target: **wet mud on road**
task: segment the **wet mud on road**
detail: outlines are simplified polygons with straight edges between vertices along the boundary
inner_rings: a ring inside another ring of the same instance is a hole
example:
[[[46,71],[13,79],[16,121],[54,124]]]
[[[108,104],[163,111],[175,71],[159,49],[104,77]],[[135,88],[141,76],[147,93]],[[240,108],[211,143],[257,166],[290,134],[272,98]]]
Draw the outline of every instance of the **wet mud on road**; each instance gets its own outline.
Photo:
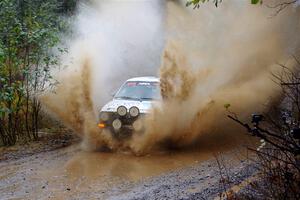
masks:
[[[142,156],[138,157],[126,152],[113,153],[105,152],[83,152],[78,143],[71,146],[47,152],[44,152],[18,159],[12,160],[8,160],[0,162],[0,191],[1,195],[0,199],[156,199],[186,199],[198,194],[201,191],[208,190],[206,198],[217,195],[218,181],[219,179],[217,166],[213,155],[215,151],[206,147],[181,150],[158,151],[150,155]],[[234,165],[238,170],[242,169],[240,161],[229,153],[226,160],[235,160],[238,164]],[[228,148],[223,148],[224,151],[228,151]],[[211,187],[215,186],[215,191]]]

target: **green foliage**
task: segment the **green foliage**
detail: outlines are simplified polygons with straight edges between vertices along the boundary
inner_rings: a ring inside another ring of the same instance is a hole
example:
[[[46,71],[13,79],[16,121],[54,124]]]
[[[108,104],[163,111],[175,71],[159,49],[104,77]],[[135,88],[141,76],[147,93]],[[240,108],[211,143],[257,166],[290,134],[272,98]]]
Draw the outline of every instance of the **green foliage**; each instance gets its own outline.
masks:
[[[263,1],[264,0],[251,0],[251,4],[256,4],[261,3],[262,5]]]
[[[29,136],[32,131],[37,132],[37,128],[31,120],[36,120],[40,106],[36,96],[55,83],[50,73],[50,69],[59,65],[58,58],[53,52],[63,53],[65,50],[61,48],[59,49],[55,48],[60,42],[60,37],[61,33],[67,31],[67,24],[63,14],[69,14],[74,11],[76,0],[69,1],[51,0],[46,1],[38,0],[1,0],[0,3],[0,95],[0,136],[5,144],[14,144],[19,136],[22,136],[25,128]]]
[[[198,8],[200,7],[200,3],[205,3],[211,1],[209,0],[190,0],[186,3],[186,7],[187,6],[193,5],[195,7],[193,8]],[[217,8],[218,4],[222,2],[222,0],[213,0],[213,2]]]

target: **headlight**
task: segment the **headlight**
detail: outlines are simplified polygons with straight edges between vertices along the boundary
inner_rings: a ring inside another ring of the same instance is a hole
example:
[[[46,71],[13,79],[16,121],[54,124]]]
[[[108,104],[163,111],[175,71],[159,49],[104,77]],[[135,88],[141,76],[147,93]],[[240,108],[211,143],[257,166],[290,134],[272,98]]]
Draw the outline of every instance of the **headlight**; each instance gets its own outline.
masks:
[[[100,120],[105,121],[107,121],[109,118],[109,114],[105,112],[101,112],[103,113],[100,113]]]
[[[129,109],[129,113],[131,117],[137,117],[139,114],[139,109],[136,107],[134,106]]]
[[[117,109],[117,113],[121,116],[125,116],[127,113],[127,108],[124,106],[119,106]]]
[[[115,119],[112,123],[112,125],[115,130],[119,130],[122,126],[122,124],[121,120],[117,119]]]

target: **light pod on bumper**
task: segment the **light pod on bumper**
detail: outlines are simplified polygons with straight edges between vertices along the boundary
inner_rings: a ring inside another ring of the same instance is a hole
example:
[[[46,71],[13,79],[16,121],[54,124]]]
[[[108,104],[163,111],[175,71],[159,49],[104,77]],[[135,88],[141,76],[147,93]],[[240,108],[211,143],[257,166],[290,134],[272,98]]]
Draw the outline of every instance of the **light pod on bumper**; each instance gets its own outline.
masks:
[[[127,113],[127,108],[124,106],[119,106],[117,109],[117,111],[118,115],[123,116],[125,116]]]
[[[129,113],[131,117],[137,117],[139,114],[139,109],[135,106],[134,106],[129,109]]]
[[[116,130],[120,130],[122,126],[122,123],[120,119],[115,119],[112,123],[113,128]]]

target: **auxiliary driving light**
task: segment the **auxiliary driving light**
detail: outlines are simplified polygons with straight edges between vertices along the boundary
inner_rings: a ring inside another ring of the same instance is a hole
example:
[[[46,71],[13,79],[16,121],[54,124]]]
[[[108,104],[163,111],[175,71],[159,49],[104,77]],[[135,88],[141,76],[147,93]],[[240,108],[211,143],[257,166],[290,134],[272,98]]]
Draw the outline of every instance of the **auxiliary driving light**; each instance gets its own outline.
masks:
[[[134,106],[129,109],[129,113],[131,117],[137,117],[139,114],[139,109],[136,107]]]
[[[122,125],[122,123],[120,119],[115,119],[112,123],[113,128],[116,130],[117,130],[121,129]]]
[[[117,113],[121,116],[125,116],[127,113],[127,108],[124,106],[119,106],[117,109]]]

